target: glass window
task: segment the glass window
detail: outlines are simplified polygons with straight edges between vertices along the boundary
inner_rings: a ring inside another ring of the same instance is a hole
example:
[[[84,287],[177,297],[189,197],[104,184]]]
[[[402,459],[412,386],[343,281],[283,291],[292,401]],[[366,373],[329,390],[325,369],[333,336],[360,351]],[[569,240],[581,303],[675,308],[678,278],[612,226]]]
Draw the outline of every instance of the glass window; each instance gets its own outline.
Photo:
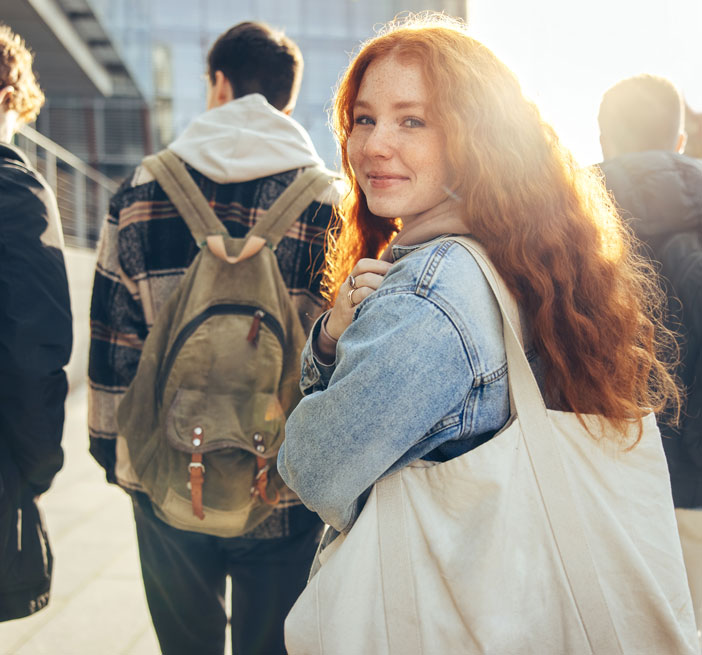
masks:
[[[282,30],[290,36],[297,34],[306,29],[307,23],[307,16],[303,14],[303,3],[299,0],[286,0],[282,2],[274,0],[255,0],[252,9],[252,15],[255,20],[259,20],[265,22],[274,27]],[[326,0],[330,4],[343,4],[343,0]]]
[[[213,0],[199,0],[202,7],[202,27],[210,33],[214,33],[213,41],[222,33],[230,27],[244,20],[250,20],[252,16],[251,1]]]
[[[304,18],[303,28],[306,36],[334,37],[343,37],[347,35],[349,28],[348,22],[347,1],[306,0],[303,4]]]
[[[179,28],[196,29],[200,24],[200,3],[196,2],[175,2],[172,0],[152,0],[154,21],[160,28]]]

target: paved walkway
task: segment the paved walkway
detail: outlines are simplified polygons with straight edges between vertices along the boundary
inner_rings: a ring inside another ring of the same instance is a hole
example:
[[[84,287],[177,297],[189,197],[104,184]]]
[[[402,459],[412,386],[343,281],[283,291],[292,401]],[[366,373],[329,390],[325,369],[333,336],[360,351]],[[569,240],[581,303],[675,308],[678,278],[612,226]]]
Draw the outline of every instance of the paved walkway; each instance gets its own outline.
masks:
[[[67,263],[72,295],[75,337],[74,353],[68,372],[71,384],[63,443],[66,456],[64,467],[41,502],[47,520],[49,536],[54,554],[54,575],[49,606],[32,616],[0,624],[0,655],[157,655],[159,650],[146,605],[140,576],[135,534],[129,498],[122,490],[106,483],[101,469],[88,454],[86,387],[89,297],[95,258],[93,253],[71,249],[67,252]]]

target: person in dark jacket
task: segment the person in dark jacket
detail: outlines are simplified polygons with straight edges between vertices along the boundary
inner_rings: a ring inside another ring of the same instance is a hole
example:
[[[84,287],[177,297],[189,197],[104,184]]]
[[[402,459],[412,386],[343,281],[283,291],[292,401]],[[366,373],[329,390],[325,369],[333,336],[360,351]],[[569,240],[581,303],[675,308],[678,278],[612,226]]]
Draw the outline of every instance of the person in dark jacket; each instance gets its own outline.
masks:
[[[68,285],[62,251],[63,241],[57,205],[53,193],[23,153],[9,143],[20,124],[33,120],[43,103],[43,96],[32,71],[32,56],[21,39],[7,27],[0,25],[0,622],[23,617],[43,608],[48,603],[52,568],[52,555],[37,498],[48,489],[63,463],[61,443],[67,382],[63,368],[69,360],[72,343],[72,322]]]
[[[642,246],[660,272],[662,284],[668,298],[668,325],[679,334],[680,357],[675,371],[684,385],[685,400],[678,425],[674,426],[667,416],[659,421],[668,463],[680,535],[698,627],[702,627],[702,469],[702,161],[681,154],[685,144],[684,121],[684,104],[676,87],[667,79],[649,75],[640,75],[621,81],[606,92],[602,100],[598,117],[604,161],[600,165],[607,187],[613,195],[621,214],[642,242]]]

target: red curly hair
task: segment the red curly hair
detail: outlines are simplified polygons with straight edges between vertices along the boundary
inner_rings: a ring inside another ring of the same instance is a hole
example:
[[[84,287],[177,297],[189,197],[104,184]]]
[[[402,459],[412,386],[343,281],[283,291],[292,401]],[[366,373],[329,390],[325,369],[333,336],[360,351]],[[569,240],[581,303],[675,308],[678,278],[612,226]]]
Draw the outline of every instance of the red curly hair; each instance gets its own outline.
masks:
[[[622,431],[631,420],[638,420],[651,409],[658,411],[668,404],[679,405],[679,393],[660,350],[675,344],[660,322],[661,294],[651,269],[635,253],[631,235],[621,221],[600,179],[591,170],[581,169],[533,104],[525,99],[515,76],[488,48],[467,35],[461,23],[441,15],[425,14],[390,23],[381,33],[364,44],[344,74],[335,97],[333,124],[340,146],[343,167],[350,189],[340,208],[337,224],[330,234],[324,283],[328,299],[332,301],[358,258],[379,256],[402,222],[372,215],[349,162],[347,144],[353,125],[354,105],[365,70],[374,60],[391,54],[418,62],[424,71],[435,119],[443,127],[448,163],[455,176],[455,191],[462,201],[466,232],[481,242],[528,317],[534,346],[545,364],[547,397],[552,406],[579,414],[597,414],[611,419]]]

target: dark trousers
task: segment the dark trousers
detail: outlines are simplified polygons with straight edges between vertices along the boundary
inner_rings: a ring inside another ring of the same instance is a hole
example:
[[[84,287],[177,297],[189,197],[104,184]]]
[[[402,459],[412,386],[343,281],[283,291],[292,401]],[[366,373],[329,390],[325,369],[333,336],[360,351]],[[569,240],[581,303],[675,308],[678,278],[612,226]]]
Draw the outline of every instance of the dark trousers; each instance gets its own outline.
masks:
[[[283,627],[284,619],[305,585],[322,527],[319,518],[302,506],[290,508],[289,536],[263,539],[217,537],[173,528],[156,517],[148,498],[142,494],[134,494],[133,502],[141,566],[147,601],[156,633],[164,655],[223,655],[227,620],[224,595],[227,574],[232,578],[232,610],[231,623],[232,651],[234,655],[284,655]]]

